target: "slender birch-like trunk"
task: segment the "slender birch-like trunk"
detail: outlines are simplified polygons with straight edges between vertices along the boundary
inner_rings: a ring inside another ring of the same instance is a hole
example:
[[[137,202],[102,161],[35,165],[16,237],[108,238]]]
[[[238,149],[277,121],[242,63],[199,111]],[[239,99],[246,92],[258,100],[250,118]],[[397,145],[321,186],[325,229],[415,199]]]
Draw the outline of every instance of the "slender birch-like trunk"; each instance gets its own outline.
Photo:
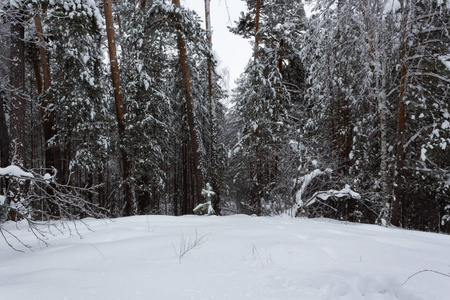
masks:
[[[389,203],[390,197],[388,180],[389,176],[388,162],[387,135],[387,117],[388,113],[387,102],[387,76],[388,78],[387,69],[386,37],[387,29],[385,21],[382,14],[381,25],[381,59],[381,92],[379,98],[380,133],[380,142],[381,160],[380,164],[381,182],[382,204],[380,217],[386,221],[385,225],[389,225],[391,221],[391,207],[389,207]],[[378,2],[378,11],[382,12],[384,8],[382,2]]]
[[[385,50],[383,45],[383,47],[381,60],[382,72],[381,92],[378,98],[379,103],[380,131],[380,146],[381,154],[380,158],[381,188],[381,192],[382,196],[381,201],[382,202],[380,216],[380,222],[384,219],[386,223],[385,225],[389,225],[390,221],[389,193],[388,178],[387,148],[387,98],[386,94],[387,76],[386,55]]]

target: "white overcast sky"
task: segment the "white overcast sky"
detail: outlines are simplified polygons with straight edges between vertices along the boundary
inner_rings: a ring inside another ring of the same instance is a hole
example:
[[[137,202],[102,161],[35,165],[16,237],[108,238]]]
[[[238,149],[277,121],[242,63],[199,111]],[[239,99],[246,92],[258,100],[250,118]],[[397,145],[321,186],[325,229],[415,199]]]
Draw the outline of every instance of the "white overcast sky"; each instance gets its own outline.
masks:
[[[243,71],[252,54],[250,42],[242,38],[229,32],[227,27],[234,25],[234,21],[238,20],[241,11],[246,11],[246,4],[241,0],[211,0],[211,16],[213,36],[213,50],[221,63],[218,68],[226,68],[229,70],[230,80],[229,84],[231,89],[235,87],[234,82]],[[182,5],[196,11],[199,16],[204,20],[205,12],[205,7],[204,0],[181,0]],[[205,27],[204,22],[202,27]]]

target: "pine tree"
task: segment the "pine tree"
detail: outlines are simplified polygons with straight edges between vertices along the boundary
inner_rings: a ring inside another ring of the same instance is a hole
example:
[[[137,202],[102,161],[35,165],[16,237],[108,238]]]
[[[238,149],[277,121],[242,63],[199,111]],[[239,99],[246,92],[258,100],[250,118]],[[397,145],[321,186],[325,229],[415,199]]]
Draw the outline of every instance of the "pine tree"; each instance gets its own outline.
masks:
[[[165,193],[166,178],[167,166],[171,160],[171,144],[170,140],[173,136],[173,130],[170,125],[175,123],[171,106],[171,100],[164,86],[165,81],[170,79],[167,73],[170,68],[167,40],[167,33],[158,22],[158,3],[147,3],[140,1],[125,1],[118,6],[121,18],[121,29],[120,44],[125,54],[121,63],[123,86],[123,91],[127,104],[127,113],[124,118],[127,144],[126,150],[129,154],[132,164],[131,170],[133,185],[133,189],[137,202],[138,214],[160,212],[162,208],[158,205],[162,199],[166,200]]]
[[[302,4],[285,1],[271,1],[267,2],[253,1],[248,1],[247,5],[250,11],[246,14],[242,13],[240,18],[232,32],[247,37],[254,37],[254,47],[253,60],[249,63],[245,72],[239,83],[236,98],[236,108],[241,126],[240,139],[236,147],[235,155],[242,150],[242,160],[236,180],[245,181],[250,192],[248,208],[254,213],[262,214],[263,201],[267,205],[278,198],[271,191],[277,186],[279,157],[284,148],[289,147],[287,142],[290,98],[283,76],[284,61],[294,60],[295,54],[294,42],[301,28],[304,15]]]

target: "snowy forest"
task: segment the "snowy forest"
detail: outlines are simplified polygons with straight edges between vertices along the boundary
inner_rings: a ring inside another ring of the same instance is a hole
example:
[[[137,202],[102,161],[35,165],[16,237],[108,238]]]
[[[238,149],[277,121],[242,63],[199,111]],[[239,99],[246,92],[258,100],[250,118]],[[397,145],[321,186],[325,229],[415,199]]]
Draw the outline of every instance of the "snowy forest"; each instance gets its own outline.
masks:
[[[288,214],[294,217],[322,217],[450,234],[450,0],[243,0],[247,8],[228,30],[252,43],[253,54],[231,93],[225,89],[213,51],[210,6],[210,0],[205,0],[204,23],[197,13],[183,6],[179,0],[0,0],[0,222],[25,219],[32,223],[38,220],[116,217],[137,215],[238,214],[269,216]],[[306,4],[314,9],[306,14]]]

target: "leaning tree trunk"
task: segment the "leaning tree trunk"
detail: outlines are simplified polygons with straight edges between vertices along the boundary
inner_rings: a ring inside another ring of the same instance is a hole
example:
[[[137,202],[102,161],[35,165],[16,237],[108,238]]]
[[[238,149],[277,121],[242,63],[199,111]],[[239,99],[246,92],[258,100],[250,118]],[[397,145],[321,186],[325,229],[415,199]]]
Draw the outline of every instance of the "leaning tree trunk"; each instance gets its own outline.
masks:
[[[131,187],[129,182],[130,172],[130,163],[126,149],[124,148],[125,142],[124,106],[123,99],[120,89],[120,81],[118,60],[116,50],[116,45],[114,29],[114,22],[113,18],[111,0],[104,0],[104,8],[106,25],[110,63],[110,64],[116,109],[116,114],[118,126],[120,143],[120,147],[121,161],[123,176],[124,197],[125,203],[125,215],[129,216],[135,214],[136,206],[132,197]]]
[[[181,68],[183,85],[186,103],[188,121],[194,165],[194,172],[195,179],[197,204],[203,202],[201,193],[203,184],[203,178],[200,166],[200,158],[198,140],[195,126],[194,109],[194,102],[190,78],[190,70],[187,57],[186,44],[183,37],[180,16],[175,14],[177,25],[176,24],[177,32],[177,45],[179,53],[179,57]],[[172,3],[179,8],[181,8],[179,0],[172,0]]]

